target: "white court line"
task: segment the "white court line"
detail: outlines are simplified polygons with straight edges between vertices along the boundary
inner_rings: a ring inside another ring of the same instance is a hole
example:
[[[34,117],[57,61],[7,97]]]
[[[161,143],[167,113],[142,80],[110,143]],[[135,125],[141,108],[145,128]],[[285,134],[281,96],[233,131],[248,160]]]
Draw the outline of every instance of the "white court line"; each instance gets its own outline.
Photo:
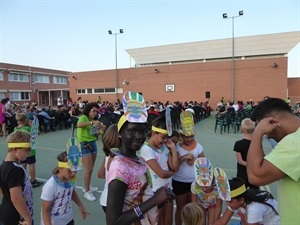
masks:
[[[36,179],[44,182],[47,182],[48,180],[41,178],[38,178]],[[76,184],[76,188],[82,190],[83,190],[83,187],[81,186],[77,186]],[[99,190],[95,192],[102,193],[102,192],[103,191]]]

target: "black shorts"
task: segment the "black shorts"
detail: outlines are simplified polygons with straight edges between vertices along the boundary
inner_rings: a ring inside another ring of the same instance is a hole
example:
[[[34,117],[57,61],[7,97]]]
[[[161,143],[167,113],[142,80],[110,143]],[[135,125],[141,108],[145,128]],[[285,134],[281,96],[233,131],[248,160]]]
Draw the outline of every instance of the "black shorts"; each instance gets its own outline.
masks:
[[[172,180],[172,185],[174,194],[177,195],[181,195],[191,192],[191,186],[192,182],[187,183],[174,180]]]
[[[19,162],[22,164],[26,163],[27,164],[32,164],[36,163],[36,159],[35,155],[31,156],[30,156],[26,158],[26,160]]]

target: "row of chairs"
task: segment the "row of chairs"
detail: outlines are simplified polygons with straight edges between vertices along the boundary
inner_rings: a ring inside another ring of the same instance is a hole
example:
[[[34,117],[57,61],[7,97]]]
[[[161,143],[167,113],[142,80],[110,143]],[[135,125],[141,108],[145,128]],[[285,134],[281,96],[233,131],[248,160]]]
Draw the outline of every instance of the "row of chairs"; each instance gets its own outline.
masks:
[[[219,125],[220,129],[220,132],[221,134],[227,130],[228,135],[229,133],[230,127],[234,132],[235,134],[240,128],[242,121],[246,118],[250,118],[252,110],[240,110],[238,111],[234,113],[217,113],[216,115],[215,128],[215,132],[216,132]]]

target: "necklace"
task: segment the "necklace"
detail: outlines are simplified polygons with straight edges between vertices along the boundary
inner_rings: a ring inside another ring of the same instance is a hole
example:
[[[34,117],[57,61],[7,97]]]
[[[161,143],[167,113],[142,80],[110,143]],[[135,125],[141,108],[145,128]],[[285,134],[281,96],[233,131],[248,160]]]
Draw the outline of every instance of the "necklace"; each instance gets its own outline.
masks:
[[[56,183],[61,187],[66,188],[70,188],[75,184],[76,178],[75,176],[74,179],[70,180],[69,181],[65,183],[61,181],[58,177],[59,176],[54,175],[53,177]]]

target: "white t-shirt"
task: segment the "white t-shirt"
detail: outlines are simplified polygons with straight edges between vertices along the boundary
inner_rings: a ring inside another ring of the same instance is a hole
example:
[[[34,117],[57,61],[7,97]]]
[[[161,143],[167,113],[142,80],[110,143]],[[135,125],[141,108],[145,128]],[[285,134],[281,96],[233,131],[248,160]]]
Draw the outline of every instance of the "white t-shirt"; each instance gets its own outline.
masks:
[[[273,209],[267,205],[255,202],[253,202],[248,205],[247,206],[246,210],[247,218],[247,222],[250,223],[258,223],[262,225],[279,225],[280,223],[280,217],[274,213]],[[272,205],[277,212],[277,201],[273,199],[268,199],[267,202],[268,203]]]
[[[58,106],[63,105],[63,98],[61,97],[60,96],[57,100],[57,104]]]
[[[41,198],[42,200],[49,201],[53,201],[51,210],[50,215],[51,213],[51,221],[52,225],[65,225],[70,222],[73,218],[72,203],[72,195],[74,190],[75,184],[70,188],[64,188],[58,185],[52,176],[45,184],[42,189]],[[41,220],[40,225],[44,225],[43,221],[42,212],[41,210]]]
[[[103,189],[100,199],[100,204],[101,206],[105,206],[106,208],[107,203],[108,187],[108,183],[105,181],[104,189]],[[107,168],[108,161],[110,157],[111,156],[106,156],[105,159],[105,177],[107,173],[108,173]]]
[[[161,168],[163,170],[169,171],[168,162],[169,151],[168,148],[164,145],[162,145],[160,149],[156,149],[154,150],[149,146],[146,144],[144,144],[141,149],[140,152],[140,156],[146,160],[144,161],[148,161],[152,159],[155,159]],[[167,187],[172,189],[172,177],[168,178],[161,178],[148,166],[150,172],[152,184],[152,189],[154,192],[158,189],[163,186],[167,186]]]
[[[182,182],[190,183],[195,181],[194,167],[191,165],[187,164],[186,160],[180,164],[179,169],[173,176],[173,179],[177,181]],[[179,145],[177,143],[177,151],[179,155],[179,158],[187,154],[193,154],[195,158],[198,158],[199,156],[203,151],[203,148],[198,142],[195,148],[195,149],[189,151],[184,149]]]

